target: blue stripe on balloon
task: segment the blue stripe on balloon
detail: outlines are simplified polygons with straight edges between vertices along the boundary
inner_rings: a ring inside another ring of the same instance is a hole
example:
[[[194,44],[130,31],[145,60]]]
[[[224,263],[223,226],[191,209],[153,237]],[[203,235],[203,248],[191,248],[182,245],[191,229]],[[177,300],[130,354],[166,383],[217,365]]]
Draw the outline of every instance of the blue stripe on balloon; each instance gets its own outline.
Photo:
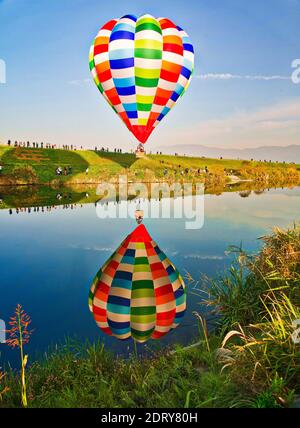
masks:
[[[173,93],[171,96],[171,100],[175,102],[177,101],[177,100],[180,96],[178,93],[174,92]]]
[[[127,249],[125,253],[125,257],[126,256],[134,257],[135,255],[135,250],[133,249]]]
[[[184,295],[184,291],[183,288],[180,288],[176,290],[174,294],[175,299],[177,299]]]
[[[130,272],[125,271],[117,270],[115,276],[116,279],[122,279],[129,280],[129,282],[132,278],[132,273]]]
[[[167,269],[166,270],[169,276],[170,275],[174,272],[174,269],[172,265],[169,265]]]
[[[160,260],[163,261],[167,258],[166,256],[162,251],[159,255]]]
[[[166,115],[170,110],[170,108],[165,106],[162,112],[163,116],[167,116]]]
[[[130,307],[131,306],[121,305],[116,305],[108,302],[107,307],[107,311],[112,313],[125,315],[129,315],[131,310]]]
[[[189,79],[191,75],[191,71],[185,67],[182,67],[181,74],[182,75],[185,77],[187,78],[185,79]]]
[[[132,112],[137,110],[137,104],[135,103],[123,103],[123,106],[126,112]],[[124,257],[122,260],[122,264],[124,259]]]
[[[118,322],[110,320],[108,320],[108,323],[110,327],[118,330],[122,329],[126,329],[130,327],[130,323],[129,321],[127,322]]]
[[[121,23],[117,23],[113,29],[113,33],[117,31],[127,31],[132,32],[134,33],[135,31],[134,22],[133,25],[128,24],[120,22]]]
[[[188,43],[184,43],[183,46],[184,50],[194,53],[194,50],[192,45]]]
[[[114,41],[115,40],[125,39],[128,40],[134,40],[134,33],[130,31],[115,31],[114,33],[113,31],[110,37],[110,42]]]
[[[118,287],[130,290],[132,285],[132,281],[130,280],[122,279],[118,278],[114,278],[111,285],[113,287]]]
[[[121,96],[134,95],[136,93],[135,90],[135,86],[128,86],[130,87],[118,88],[117,87],[118,94]]]
[[[120,19],[130,19],[134,21],[135,22],[137,21],[137,17],[134,15],[128,14],[124,16]]]
[[[126,337],[125,339],[121,338],[118,337],[120,335],[126,334],[126,336],[129,332],[130,334],[130,328],[124,329],[117,329],[111,328],[112,333],[117,336],[119,339],[124,341],[129,339],[131,337]]]
[[[129,111],[127,112],[126,112],[128,119],[136,119],[138,118],[138,114],[137,111]]]
[[[130,299],[125,298],[117,296],[111,295],[109,295],[108,300],[108,304],[111,305],[115,305],[123,307],[129,307],[130,305]],[[119,310],[118,308],[117,311]]]
[[[133,57],[134,49],[116,49],[114,50],[110,50],[109,53],[109,59],[112,60],[121,60]]]
[[[110,65],[111,69],[120,69],[129,68],[134,66],[134,59],[132,56],[131,58],[127,58],[115,60],[110,60]]]
[[[161,113],[158,117],[157,120],[160,121],[164,118],[164,114]]]
[[[130,77],[126,78],[114,78],[114,83],[117,89],[121,88],[125,88],[134,86],[135,84],[135,78],[133,77]]]
[[[184,90],[184,87],[179,83],[178,82],[175,88],[175,91],[178,95],[179,93],[179,97],[183,92]]]
[[[183,295],[177,298],[176,299],[176,306],[179,306],[185,303],[186,299],[186,298],[185,294],[181,294]]]
[[[176,272],[174,271],[173,273],[169,274],[169,275],[171,282],[175,282],[177,280],[178,276]]]
[[[122,261],[122,265],[123,263],[125,264],[129,264],[133,265],[134,263],[134,258],[129,256],[125,256],[127,255],[123,256]],[[125,109],[125,104],[124,107]]]

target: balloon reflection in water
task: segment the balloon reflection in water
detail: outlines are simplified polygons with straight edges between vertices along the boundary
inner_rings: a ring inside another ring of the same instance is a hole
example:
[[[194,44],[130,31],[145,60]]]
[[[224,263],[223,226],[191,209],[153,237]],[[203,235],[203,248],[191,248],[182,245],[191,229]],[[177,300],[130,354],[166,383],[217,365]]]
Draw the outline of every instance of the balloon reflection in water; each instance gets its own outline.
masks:
[[[99,271],[94,280],[90,291],[89,306],[97,324],[103,332],[119,339],[127,339],[131,337],[138,342],[144,342],[151,338],[158,339],[165,335],[171,330],[178,326],[185,312],[186,306],[186,292],[183,280],[176,268],[153,240],[144,225],[140,224],[125,240]]]

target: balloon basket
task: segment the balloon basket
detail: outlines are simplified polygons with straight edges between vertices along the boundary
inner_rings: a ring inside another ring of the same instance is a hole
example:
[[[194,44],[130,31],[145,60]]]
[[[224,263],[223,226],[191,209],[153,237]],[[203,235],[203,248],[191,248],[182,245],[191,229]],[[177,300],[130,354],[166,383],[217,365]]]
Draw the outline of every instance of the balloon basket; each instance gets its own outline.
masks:
[[[137,147],[135,152],[136,158],[144,158],[146,155],[144,148],[144,146],[140,143]]]
[[[136,221],[139,225],[140,224],[143,222],[144,214],[144,210],[137,209],[135,212],[135,215]]]
[[[135,152],[137,160],[138,159],[143,158],[147,157],[146,156],[145,152],[141,152],[137,151]]]

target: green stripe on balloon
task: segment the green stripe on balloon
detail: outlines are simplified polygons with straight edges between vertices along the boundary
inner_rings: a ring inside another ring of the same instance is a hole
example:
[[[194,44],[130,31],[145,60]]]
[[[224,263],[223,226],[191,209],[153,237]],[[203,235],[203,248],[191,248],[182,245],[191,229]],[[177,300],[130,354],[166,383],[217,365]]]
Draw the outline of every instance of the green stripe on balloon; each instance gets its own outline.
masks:
[[[134,315],[148,315],[155,314],[156,312],[156,310],[154,306],[148,306],[146,307],[131,307],[131,314]]]
[[[155,31],[160,34],[162,34],[162,30],[161,30],[160,26],[158,26],[152,22],[145,22],[138,25],[137,25],[135,33],[147,30],[151,30]]]
[[[147,288],[135,288],[133,285],[132,290],[131,299],[137,298],[150,297],[154,297],[154,294],[153,289]]]
[[[133,280],[133,285],[136,289],[141,288],[146,289],[150,288],[151,289],[153,288],[153,284],[152,280]]]
[[[135,56],[136,58],[151,59],[162,59],[162,52],[161,50],[153,49],[149,49],[135,48]]]
[[[139,264],[143,264],[144,266],[144,264],[148,265],[148,259],[145,257],[136,257],[135,261],[135,265],[137,264],[141,265]]]
[[[136,86],[147,87],[156,87],[158,83],[159,79],[146,79],[138,77],[136,77],[135,83],[136,81]]]
[[[130,319],[132,323],[139,323],[143,324],[154,323],[156,319],[156,314],[151,314],[153,315],[143,315],[133,316],[132,314]]]
[[[137,103],[137,109],[140,111],[151,111],[152,103],[151,104],[147,104]]]
[[[131,331],[133,339],[134,338],[141,340],[146,340],[151,337],[152,332],[154,331],[154,326],[153,328],[147,331],[143,332],[138,331],[132,328]]]

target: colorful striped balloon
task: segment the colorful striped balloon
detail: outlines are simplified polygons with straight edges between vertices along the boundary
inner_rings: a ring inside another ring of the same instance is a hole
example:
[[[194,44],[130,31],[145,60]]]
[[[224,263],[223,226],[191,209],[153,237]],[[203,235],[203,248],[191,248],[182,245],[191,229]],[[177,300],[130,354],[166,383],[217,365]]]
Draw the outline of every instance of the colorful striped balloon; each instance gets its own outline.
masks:
[[[139,225],[125,240],[99,271],[94,280],[89,294],[89,306],[97,324],[103,332],[123,340],[132,337],[139,342],[146,342],[149,338],[159,339],[170,331],[178,326],[184,314],[186,307],[186,294],[184,282],[178,271],[149,235],[144,225]]]
[[[126,15],[120,19],[114,19],[105,24],[100,30],[91,47],[89,59],[91,73],[97,86],[104,97],[130,130],[141,143],[145,143],[154,129],[172,108],[188,87],[194,67],[194,51],[188,35],[171,21],[165,18],[155,18],[150,15],[145,15],[138,18],[132,15]]]

